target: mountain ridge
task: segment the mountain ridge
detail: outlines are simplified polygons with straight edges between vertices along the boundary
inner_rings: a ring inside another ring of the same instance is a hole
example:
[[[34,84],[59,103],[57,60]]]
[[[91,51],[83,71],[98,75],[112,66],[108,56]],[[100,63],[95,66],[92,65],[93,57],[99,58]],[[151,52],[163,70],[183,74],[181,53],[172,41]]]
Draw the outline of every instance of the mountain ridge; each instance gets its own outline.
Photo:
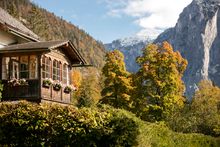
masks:
[[[123,53],[125,58],[126,67],[129,72],[135,72],[137,71],[139,67],[137,63],[136,62],[136,58],[142,54],[142,50],[147,44],[152,42],[152,40],[148,37],[126,37],[128,38],[117,39],[113,41],[112,42],[112,43],[105,44],[105,46],[106,50],[113,51],[111,50],[117,49]]]

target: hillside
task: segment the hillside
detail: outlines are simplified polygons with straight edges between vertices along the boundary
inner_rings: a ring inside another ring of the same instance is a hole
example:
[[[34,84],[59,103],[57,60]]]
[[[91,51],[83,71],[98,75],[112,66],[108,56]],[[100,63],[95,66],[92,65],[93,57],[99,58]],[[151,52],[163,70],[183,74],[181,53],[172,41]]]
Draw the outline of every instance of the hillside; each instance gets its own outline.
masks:
[[[88,63],[93,65],[98,68],[102,67],[104,63],[104,59],[105,51],[104,47],[102,43],[98,42],[94,39],[87,33],[83,30],[59,17],[58,17],[44,9],[30,2],[30,0],[1,0],[0,3],[0,7],[1,7],[6,10],[13,16],[19,20],[26,26],[42,38],[42,40],[53,40],[68,39],[72,41],[77,47],[84,57]]]

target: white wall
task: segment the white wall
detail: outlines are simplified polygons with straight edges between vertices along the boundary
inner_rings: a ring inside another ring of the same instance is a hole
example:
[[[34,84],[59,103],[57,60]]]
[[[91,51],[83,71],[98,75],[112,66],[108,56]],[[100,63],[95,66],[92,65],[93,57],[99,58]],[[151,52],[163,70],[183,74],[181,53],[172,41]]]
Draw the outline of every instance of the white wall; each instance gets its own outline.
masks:
[[[21,43],[30,42],[24,39],[9,32],[8,32],[1,30],[0,31],[0,48],[7,45]]]

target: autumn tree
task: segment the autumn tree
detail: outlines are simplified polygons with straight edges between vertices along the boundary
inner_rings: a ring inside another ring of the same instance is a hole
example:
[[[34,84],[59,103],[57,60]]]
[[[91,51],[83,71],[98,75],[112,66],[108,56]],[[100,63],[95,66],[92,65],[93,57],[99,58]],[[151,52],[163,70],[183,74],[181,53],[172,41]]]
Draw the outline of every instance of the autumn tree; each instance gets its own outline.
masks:
[[[195,93],[191,102],[185,106],[185,108],[168,119],[167,124],[171,129],[178,132],[191,133],[202,133],[208,135],[216,136],[220,136],[220,88],[216,86],[213,85],[211,81],[207,80],[202,80],[198,85],[198,89]]]
[[[48,23],[47,22],[49,21],[47,21],[45,16],[40,10],[37,6],[32,6],[32,8],[28,15],[29,17],[27,19],[29,23],[30,28],[33,32],[37,34],[41,37],[47,40],[51,40],[51,37],[48,30],[50,29],[48,28],[50,28]]]
[[[96,101],[98,96],[99,99],[99,95],[97,87],[96,78],[95,79],[94,75],[89,75],[91,76],[88,76],[84,78],[83,79],[80,87],[79,88],[78,94],[79,92],[79,94],[77,98],[77,106],[80,107],[90,107],[95,105],[97,101]]]
[[[108,52],[106,55],[106,63],[103,68],[102,71],[102,72],[105,77],[104,84],[104,88],[101,93],[103,98],[101,99],[101,103],[103,103],[111,105],[117,108],[129,109],[131,104],[130,93],[132,89],[131,82],[131,77],[130,79],[129,74],[126,70],[125,64],[124,61],[124,57],[122,53],[118,50],[113,50],[115,51]]]
[[[197,125],[196,132],[207,134],[209,135],[220,136],[220,88],[216,86],[213,85],[211,81],[205,80],[204,80],[199,83],[199,90],[195,92],[191,106],[191,113],[193,114],[193,118],[196,120],[195,125],[196,127]]]
[[[77,90],[73,93],[73,104],[79,107],[88,107],[93,106],[99,101],[101,97],[100,93],[101,89],[100,85],[100,77],[99,75],[94,68],[88,68],[84,69],[81,69],[81,73],[80,70],[73,70],[72,75],[72,82],[75,87],[76,85]],[[82,74],[83,73],[85,74]]]
[[[71,73],[71,83],[77,88],[79,88],[81,86],[82,80],[82,76],[79,70],[74,69]]]
[[[136,99],[135,104],[135,112],[143,119],[152,121],[156,120],[160,120],[170,116],[175,109],[182,107],[184,103],[184,99],[183,94],[185,89],[183,81],[181,79],[185,70],[187,65],[187,60],[183,59],[179,52],[174,52],[172,46],[167,42],[163,42],[161,45],[151,44],[144,48],[142,56],[137,58],[137,63],[139,64],[140,68],[135,76],[134,81],[136,86],[136,90],[135,96]]]

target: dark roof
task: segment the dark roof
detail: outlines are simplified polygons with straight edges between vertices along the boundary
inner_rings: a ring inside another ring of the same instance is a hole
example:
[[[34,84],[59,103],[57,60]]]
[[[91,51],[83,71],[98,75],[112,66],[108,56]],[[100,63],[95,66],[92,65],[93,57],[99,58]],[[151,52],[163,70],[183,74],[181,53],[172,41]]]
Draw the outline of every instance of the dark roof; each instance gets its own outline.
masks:
[[[86,62],[76,48],[69,40],[64,40],[66,41],[55,41],[37,42],[30,42],[21,44],[11,45],[7,46],[3,48],[0,48],[0,54],[8,53],[6,54],[15,53],[23,53],[36,51],[37,52],[48,52],[54,49],[61,48],[62,48],[66,56],[67,56],[71,59],[73,63],[77,61],[79,61],[83,64],[86,64]]]
[[[27,50],[34,49],[52,49],[63,45],[68,43],[70,41],[66,40],[68,41],[54,41],[38,42],[31,42],[20,44],[10,45],[3,48],[0,48],[0,52],[2,50],[25,50],[29,49]]]
[[[0,9],[0,24],[1,24],[8,27],[9,30],[13,31],[13,32],[28,38],[34,40],[34,41],[38,41],[39,39],[38,35],[37,35],[30,30],[26,27],[23,24],[13,17],[3,9],[1,7]]]

